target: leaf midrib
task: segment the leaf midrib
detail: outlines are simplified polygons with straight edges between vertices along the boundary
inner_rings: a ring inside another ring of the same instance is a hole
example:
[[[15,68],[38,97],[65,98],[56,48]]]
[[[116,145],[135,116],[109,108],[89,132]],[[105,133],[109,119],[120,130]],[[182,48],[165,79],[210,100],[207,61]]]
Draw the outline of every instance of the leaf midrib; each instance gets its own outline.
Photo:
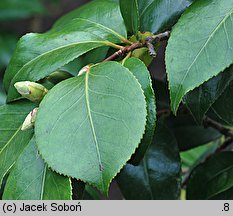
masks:
[[[47,171],[46,173],[47,169],[47,165],[44,164],[43,174],[41,188],[40,200],[43,200],[44,192],[45,181],[46,175]]]
[[[95,24],[97,26],[98,26],[103,29],[111,33],[117,37],[123,42],[127,41],[127,40],[126,38],[115,31],[109,28],[108,27],[101,24],[87,19],[81,18],[76,18],[73,20],[83,20],[90,23]]]
[[[87,113],[91,129],[94,140],[96,151],[99,163],[99,169],[101,169],[103,167],[101,160],[100,152],[99,149],[99,145],[97,139],[96,132],[95,134],[95,129],[91,113],[89,97],[88,86],[88,81],[90,70],[90,69],[87,71],[86,71],[84,83],[85,87],[85,95],[86,103]],[[104,188],[103,174],[102,170],[100,170],[101,173],[101,177],[102,189],[104,190],[105,186]]]
[[[233,8],[231,8],[226,14],[223,18],[216,26],[211,33],[207,40],[201,48],[190,65],[187,70],[179,86],[179,88],[176,94],[176,97],[174,102],[176,103],[174,104],[177,104],[177,100],[179,100],[178,98],[182,90],[182,86],[187,76],[190,71],[190,70],[197,60],[202,52],[206,47],[211,39],[212,39],[214,35],[222,25],[229,16],[231,16],[232,12],[233,12]]]
[[[15,78],[20,72],[21,74],[22,69],[23,71],[25,67],[26,67],[35,61],[41,58],[42,57],[54,52],[61,49],[66,48],[67,48],[81,44],[90,43],[100,43],[108,45],[110,43],[107,41],[86,41],[84,42],[80,42],[72,43],[67,45],[61,46],[57,48],[47,51],[26,63],[15,75]]]

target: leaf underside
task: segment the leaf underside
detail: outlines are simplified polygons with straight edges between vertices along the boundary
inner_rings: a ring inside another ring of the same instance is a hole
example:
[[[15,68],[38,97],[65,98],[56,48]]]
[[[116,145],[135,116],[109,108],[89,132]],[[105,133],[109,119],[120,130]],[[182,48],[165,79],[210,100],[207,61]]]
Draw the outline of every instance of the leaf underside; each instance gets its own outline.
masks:
[[[45,160],[52,169],[62,174],[76,178],[95,186],[102,192],[107,193],[109,185],[112,179],[129,159],[137,147],[144,132],[146,121],[146,104],[143,92],[138,82],[129,70],[115,62],[106,62],[93,67],[85,74],[62,82],[53,88],[46,96],[42,102],[39,109],[36,121],[35,129],[37,144],[40,152]]]

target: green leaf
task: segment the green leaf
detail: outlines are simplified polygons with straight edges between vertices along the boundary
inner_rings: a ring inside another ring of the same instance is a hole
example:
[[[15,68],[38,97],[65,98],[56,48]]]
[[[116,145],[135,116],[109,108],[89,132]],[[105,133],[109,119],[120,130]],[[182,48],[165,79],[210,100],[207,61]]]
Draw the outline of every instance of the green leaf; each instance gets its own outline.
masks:
[[[107,193],[110,182],[132,155],[137,147],[144,132],[146,121],[146,104],[143,92],[140,85],[131,72],[120,64],[115,62],[106,62],[92,67],[83,75],[63,81],[53,88],[45,97],[41,103],[37,116],[35,129],[38,148],[44,159],[53,170],[68,176],[79,179],[96,187],[101,191]]]
[[[193,148],[187,151],[181,152],[180,157],[181,155],[182,167],[182,171],[186,172],[191,170],[194,166],[198,164],[209,155],[214,153],[219,145],[219,143],[215,141],[216,142],[212,142],[206,145],[199,146],[195,148]]]
[[[229,126],[233,126],[233,99],[232,95],[233,89],[233,81],[231,81],[231,82],[224,92],[223,93],[214,104],[213,103],[212,109],[217,116],[217,117],[221,119],[224,123],[225,124]]]
[[[32,130],[26,131],[21,131],[21,126],[28,113],[34,108],[35,108],[35,104],[23,101],[19,101],[19,102],[1,106],[0,109],[0,185],[2,180],[5,175],[13,165],[23,150],[30,140],[32,136]]]
[[[166,52],[166,65],[170,89],[171,105],[172,110],[175,114],[184,95],[191,90],[199,86],[204,82],[217,75],[231,65],[233,61],[233,50],[232,46],[233,40],[232,16],[233,10],[233,0],[224,0],[218,1],[212,0],[208,1],[200,0],[191,5],[183,15],[173,30],[171,34]]]
[[[139,166],[135,166],[127,164],[120,173],[117,178],[117,181],[123,194],[126,199],[141,200],[146,200],[153,199],[155,200],[178,199],[180,194],[180,189],[181,185],[180,177],[181,165],[180,161],[179,152],[176,140],[173,134],[167,127],[160,123],[157,126],[154,138],[154,143],[150,147],[143,160]]]
[[[138,164],[144,156],[146,152],[152,141],[155,129],[156,121],[156,108],[155,97],[154,92],[152,88],[152,83],[149,72],[147,68],[143,62],[138,59],[134,58],[129,58],[123,63],[124,67],[128,68],[134,75],[138,80],[142,87],[146,99],[147,107],[147,118],[146,129],[138,149],[137,149],[130,162],[134,164]]]
[[[233,186],[233,152],[223,152],[214,156],[205,163],[200,165],[194,169],[192,173],[188,182],[187,189],[187,199],[195,200],[212,199],[216,196],[220,194],[223,196],[223,192],[227,192],[228,194],[228,190],[232,190]]]
[[[8,67],[4,79],[4,83],[6,90],[10,84],[7,101],[15,100],[19,98],[19,95],[14,87],[14,83],[25,80],[32,81],[36,81],[43,78],[59,68],[85,53],[95,48],[103,46],[116,46],[112,43],[119,43],[125,38],[116,32],[100,24],[84,19],[77,18],[69,22],[61,30],[51,30],[50,32],[43,34],[29,34],[23,37],[18,44],[16,50]],[[62,56],[64,57],[57,57]]]
[[[29,0],[31,1],[25,0],[1,0],[0,3],[0,21],[5,21],[7,20],[27,18],[33,15],[44,12],[45,10],[45,8],[44,8],[39,0]]]
[[[140,22],[141,24],[140,29],[142,32],[147,31],[155,33],[162,31],[169,28],[176,23],[178,19],[183,12],[194,0],[143,0],[139,0],[138,3],[139,4]]]
[[[120,4],[121,12],[125,22],[125,24],[129,33],[132,34],[136,35],[138,33],[140,24],[139,15],[138,4],[138,0],[120,0]]]
[[[120,11],[119,2],[118,0],[94,0],[87,4],[70,12],[58,20],[53,27],[58,29],[60,28],[64,28],[69,21],[76,18],[80,18],[87,19],[94,22],[98,23],[104,26],[113,30],[119,34],[127,38],[127,34],[123,19]]]
[[[233,67],[230,67],[229,69],[201,85],[201,86],[195,89],[187,94],[184,99],[185,103],[192,114],[194,118],[197,122],[198,124],[202,124],[202,123],[204,116],[211,106],[221,95],[233,79]],[[228,104],[228,99],[224,101]]]
[[[181,116],[167,118],[166,121],[167,124],[171,129],[174,133],[178,143],[179,147],[180,150],[183,151],[202,145],[206,144],[221,137],[222,136],[219,132],[214,129],[210,128],[207,128],[207,129],[202,126],[196,124],[191,115],[179,115]]]
[[[71,199],[71,184],[69,178],[60,175],[48,169],[46,165],[41,158],[36,147],[35,139],[33,137],[28,145],[24,150],[16,162],[8,177],[3,196],[4,200],[56,200],[67,200]]]

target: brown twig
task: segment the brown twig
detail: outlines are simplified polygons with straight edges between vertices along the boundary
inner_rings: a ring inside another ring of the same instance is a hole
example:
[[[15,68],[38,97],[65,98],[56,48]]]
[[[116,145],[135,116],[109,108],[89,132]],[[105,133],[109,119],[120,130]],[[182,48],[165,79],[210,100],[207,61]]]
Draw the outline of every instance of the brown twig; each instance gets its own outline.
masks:
[[[233,139],[233,131],[225,127],[219,123],[213,120],[208,117],[205,117],[203,121],[203,124],[205,128],[211,127],[215,129],[221,133],[222,134],[226,136],[227,137],[231,137],[229,138]]]
[[[154,47],[153,43],[157,43],[161,41],[167,40],[170,36],[170,31],[165,31],[167,32],[162,33],[152,36],[147,37],[145,41],[146,44],[149,50],[149,52],[152,57],[156,57],[157,54],[154,48]]]
[[[104,62],[110,61],[115,59],[119,57],[124,55],[125,54],[134,50],[138,48],[143,47],[143,44],[142,43],[138,41],[138,42],[135,43],[130,46],[128,46],[124,47],[110,56],[103,61]]]
[[[156,42],[162,41],[167,39],[170,35],[170,31],[165,31],[167,32],[162,33],[152,36],[146,38],[145,43],[144,43],[141,41],[139,41],[129,46],[124,47],[116,52],[114,53],[103,61],[104,62],[111,61],[116,59],[119,57],[123,56],[127,53],[131,52],[136,49],[139,48],[146,46],[147,46],[151,55],[155,57],[156,56],[156,52],[155,52],[153,43]]]

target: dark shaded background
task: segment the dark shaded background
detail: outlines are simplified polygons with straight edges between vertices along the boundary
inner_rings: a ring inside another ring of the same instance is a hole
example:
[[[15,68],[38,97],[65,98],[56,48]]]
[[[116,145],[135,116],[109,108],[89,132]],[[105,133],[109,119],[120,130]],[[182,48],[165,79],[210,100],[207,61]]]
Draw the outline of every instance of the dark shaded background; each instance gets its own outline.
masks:
[[[46,14],[36,15],[26,19],[22,19],[0,22],[0,35],[3,34],[8,33],[16,35],[18,39],[25,34],[31,32],[37,32],[41,33],[49,30],[55,21],[64,14],[90,1],[87,0],[59,0],[55,1],[49,0],[41,0],[44,6],[45,6],[47,10]],[[164,76],[165,67],[164,60],[165,43],[163,43],[159,49],[157,58],[153,62],[150,67],[151,74],[154,78],[158,79],[162,79]],[[122,196],[115,182],[113,182],[111,186],[109,195],[109,199],[122,199]],[[5,66],[0,65],[0,81],[1,83],[5,70]],[[0,94],[4,90],[0,88]],[[16,44],[12,43],[13,49]],[[0,44],[0,52],[2,48]]]

